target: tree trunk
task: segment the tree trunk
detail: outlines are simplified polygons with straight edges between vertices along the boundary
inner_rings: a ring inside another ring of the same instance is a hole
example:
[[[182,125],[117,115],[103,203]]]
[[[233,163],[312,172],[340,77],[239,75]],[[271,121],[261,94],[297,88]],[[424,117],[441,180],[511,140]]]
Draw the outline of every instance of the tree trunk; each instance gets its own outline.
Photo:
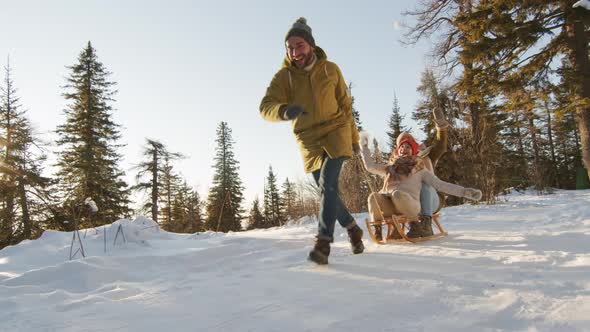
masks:
[[[25,180],[23,176],[20,176],[18,180],[18,191],[20,198],[21,211],[22,215],[23,231],[23,239],[30,239],[32,234],[32,224],[29,211],[28,202],[25,189]]]
[[[153,165],[152,172],[152,190],[151,194],[152,204],[152,220],[158,223],[158,190],[159,192],[158,183],[158,149],[154,145],[152,164]]]
[[[563,3],[566,14],[566,27],[568,51],[569,58],[574,70],[573,83],[575,87],[574,91],[577,104],[576,113],[581,141],[582,159],[590,178],[590,61],[588,55],[588,38],[585,30],[583,21],[585,17],[584,9],[580,7],[575,9],[569,8],[570,5],[569,1]]]
[[[551,113],[548,102],[547,100],[544,100],[544,105],[546,110],[547,116],[547,133],[551,156],[553,172],[554,172],[554,180],[553,184],[560,189],[559,171],[557,165],[557,163],[555,151],[555,147],[553,142],[553,138],[551,117]]]
[[[517,135],[518,143],[518,148],[520,159],[520,166],[522,167],[521,171],[527,170],[526,169],[526,158],[524,146],[523,142],[521,129],[521,125],[518,112],[515,112],[515,118]]]
[[[540,161],[538,144],[537,139],[536,130],[534,122],[534,115],[532,110],[528,110],[526,115],[528,120],[529,128],[529,132],[530,132],[533,150],[534,162],[533,168],[534,174],[534,181],[538,191],[540,191],[543,189],[544,185],[542,182],[540,174]]]

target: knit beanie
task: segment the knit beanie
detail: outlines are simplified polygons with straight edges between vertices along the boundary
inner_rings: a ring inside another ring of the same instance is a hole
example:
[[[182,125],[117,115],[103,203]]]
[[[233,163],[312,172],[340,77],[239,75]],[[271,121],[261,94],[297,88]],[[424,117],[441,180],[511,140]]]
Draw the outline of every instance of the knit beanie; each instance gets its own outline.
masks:
[[[397,147],[395,151],[395,155],[398,151],[402,144],[407,143],[411,146],[413,154],[414,155],[418,154],[419,148],[419,146],[412,135],[408,133],[404,132],[397,137],[396,142]]]
[[[313,47],[316,47],[315,41],[312,35],[312,31],[311,27],[307,25],[307,21],[304,17],[300,17],[297,21],[295,21],[290,29],[287,33],[285,39],[286,42],[290,37],[297,36],[302,38]]]

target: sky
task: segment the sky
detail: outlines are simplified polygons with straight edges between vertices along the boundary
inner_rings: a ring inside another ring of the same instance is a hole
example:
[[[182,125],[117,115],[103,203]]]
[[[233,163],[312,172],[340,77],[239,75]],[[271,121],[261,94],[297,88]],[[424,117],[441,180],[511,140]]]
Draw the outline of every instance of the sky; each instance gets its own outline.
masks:
[[[63,87],[69,72],[66,66],[75,65],[79,54],[90,40],[97,52],[98,58],[112,74],[110,79],[118,84],[113,120],[121,126],[123,159],[120,163],[129,184],[134,184],[132,166],[139,162],[146,138],[160,140],[172,151],[184,154],[187,158],[177,163],[176,168],[204,198],[212,182],[216,128],[221,121],[227,122],[232,131],[235,155],[240,164],[240,176],[245,188],[244,195],[248,203],[262,193],[270,165],[282,184],[287,176],[291,181],[305,178],[301,156],[288,122],[273,123],[263,120],[259,114],[259,104],[271,79],[280,66],[285,54],[284,37],[293,22],[301,16],[306,17],[318,46],[325,50],[329,59],[339,65],[346,80],[353,83],[352,93],[364,128],[385,145],[387,124],[396,94],[407,126],[419,131],[410,114],[418,101],[417,88],[422,70],[430,64],[427,42],[411,47],[402,45],[399,41],[403,33],[402,23],[410,20],[401,13],[417,5],[409,1],[358,1],[345,4],[341,1],[309,1],[287,2],[265,1],[142,1],[0,1],[0,31],[4,31],[0,44],[0,64],[5,65],[9,59],[17,94],[42,139],[52,143],[55,139],[54,129],[65,121]]]
[[[182,234],[166,232],[145,217],[116,221],[93,230],[81,231],[86,258],[78,254],[69,259],[72,232],[45,231],[39,239],[26,241],[0,250],[0,327],[1,331],[138,331],[145,332],[176,331],[274,331],[289,332],[312,331],[330,332],[401,331],[471,332],[476,331],[551,331],[590,332],[590,208],[590,190],[556,191],[552,194],[538,195],[534,191],[501,196],[495,205],[463,205],[443,208],[440,220],[448,236],[415,244],[375,244],[364,233],[365,252],[352,255],[345,228],[336,225],[328,266],[319,266],[305,260],[317,231],[317,220],[307,217],[280,227],[239,232]],[[369,215],[363,213],[354,215],[359,222]]]

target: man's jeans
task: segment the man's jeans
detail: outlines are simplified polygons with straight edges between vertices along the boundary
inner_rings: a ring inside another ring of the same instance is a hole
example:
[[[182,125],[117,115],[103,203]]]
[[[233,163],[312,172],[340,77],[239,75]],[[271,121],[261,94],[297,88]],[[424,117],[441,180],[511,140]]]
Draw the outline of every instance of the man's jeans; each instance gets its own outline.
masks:
[[[423,182],[422,188],[420,194],[420,198],[421,210],[420,214],[424,216],[432,216],[440,206],[440,200],[438,194],[435,189],[431,186]]]
[[[336,218],[341,226],[345,228],[351,225],[355,220],[344,205],[339,195],[338,188],[338,182],[339,176],[345,157],[331,159],[325,155],[321,169],[314,171],[312,174],[316,183],[321,191],[321,198],[318,231],[318,236],[329,238],[332,242]]]

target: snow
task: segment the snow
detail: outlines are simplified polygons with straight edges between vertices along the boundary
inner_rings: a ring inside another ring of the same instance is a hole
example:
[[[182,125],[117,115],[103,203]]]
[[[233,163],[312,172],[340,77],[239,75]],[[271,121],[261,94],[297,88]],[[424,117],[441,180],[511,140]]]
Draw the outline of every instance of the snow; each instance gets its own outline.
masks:
[[[305,260],[316,231],[316,221],[309,217],[278,228],[224,234],[220,233],[176,234],[164,232],[150,219],[120,220],[100,228],[80,231],[87,257],[68,260],[72,233],[48,231],[39,239],[0,250],[0,331],[480,331],[590,331],[590,190],[558,191],[540,197],[531,193],[512,193],[495,205],[465,205],[443,209],[441,220],[450,236],[419,244],[395,245],[375,245],[365,237],[366,251],[360,255],[351,255],[346,232],[338,225],[329,266],[317,266]],[[119,233],[116,244],[114,239],[118,229],[124,230],[125,242]],[[366,214],[358,214],[357,219],[363,227]],[[108,249],[104,253],[104,233]]]
[[[87,206],[92,213],[94,213],[98,212],[98,208],[96,204],[92,199],[91,197],[87,197],[85,201],[85,205]]]

